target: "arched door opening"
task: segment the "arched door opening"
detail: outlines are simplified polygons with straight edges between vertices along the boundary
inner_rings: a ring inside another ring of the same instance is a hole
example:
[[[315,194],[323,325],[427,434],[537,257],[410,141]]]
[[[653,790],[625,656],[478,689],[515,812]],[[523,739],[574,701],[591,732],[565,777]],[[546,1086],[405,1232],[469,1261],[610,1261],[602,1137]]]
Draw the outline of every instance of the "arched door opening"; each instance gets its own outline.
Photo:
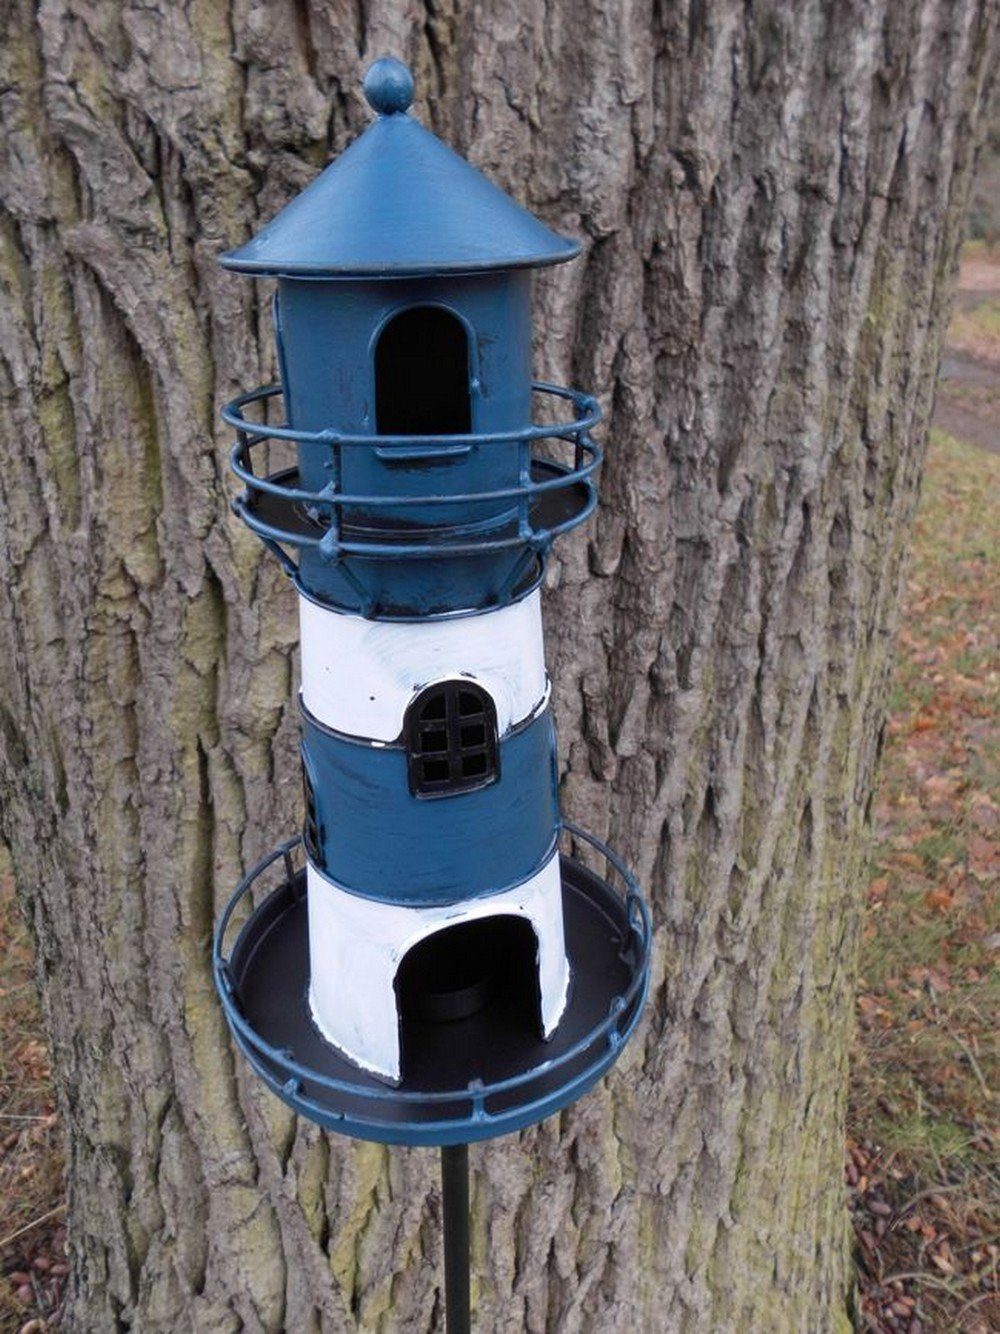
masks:
[[[417,943],[403,958],[394,981],[400,1022],[401,1066],[406,1079],[420,1074],[423,1062],[435,1063],[451,1043],[452,1026],[468,1022],[471,1040],[477,1017],[488,1013],[491,1041],[506,1032],[523,1040],[524,1034],[542,1036],[537,939],[530,921],[510,914],[477,919],[446,928]],[[430,1071],[440,1078],[440,1069]]]
[[[379,337],[375,351],[376,429],[380,435],[439,435],[471,433],[469,349],[465,327],[457,317],[439,306],[417,306],[402,311],[388,322]]]

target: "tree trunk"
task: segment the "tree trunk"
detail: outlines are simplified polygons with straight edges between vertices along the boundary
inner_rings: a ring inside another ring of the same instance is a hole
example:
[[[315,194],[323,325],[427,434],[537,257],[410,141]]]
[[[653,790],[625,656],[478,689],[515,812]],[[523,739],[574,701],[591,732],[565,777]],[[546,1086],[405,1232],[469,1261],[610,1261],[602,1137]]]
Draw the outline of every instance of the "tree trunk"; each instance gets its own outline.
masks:
[[[474,1292],[479,1330],[830,1330],[848,1325],[850,1271],[841,1166],[860,870],[885,704],[890,640],[979,121],[994,69],[997,0],[681,4],[541,3],[311,5],[300,0],[164,5],[12,1],[3,7],[0,441],[0,793],[3,825],[33,928],[70,1153],[71,1329],[420,1331],[441,1326],[440,1211],[435,1154],[343,1142],[292,1118],[235,1056],[209,977],[209,930],[242,870],[299,822],[294,597],[271,559],[230,513],[220,403],[274,373],[266,293],[217,269],[214,257],[258,227],[362,127],[361,59],[394,52],[415,64],[418,115],[548,221],[585,240],[582,259],[537,281],[538,372],[598,392],[608,411],[602,507],[595,522],[556,551],[547,582],[547,634],[562,749],[564,809],[630,857],[656,910],[656,972],[641,1034],[602,1089],[535,1130],[472,1150]]]

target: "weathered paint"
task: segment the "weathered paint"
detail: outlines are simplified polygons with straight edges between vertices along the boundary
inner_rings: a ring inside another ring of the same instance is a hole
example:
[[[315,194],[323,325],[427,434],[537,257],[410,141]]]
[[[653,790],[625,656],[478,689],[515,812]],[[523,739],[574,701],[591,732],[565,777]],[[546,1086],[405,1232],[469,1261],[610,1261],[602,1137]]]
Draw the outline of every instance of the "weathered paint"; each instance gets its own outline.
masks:
[[[303,754],[314,788],[323,868],[333,880],[358,895],[401,904],[450,904],[500,891],[532,875],[552,851],[559,824],[555,769],[555,739],[550,709],[546,709],[499,742],[499,779],[481,790],[436,798],[416,798],[409,791],[406,752],[401,746],[365,743],[329,731],[304,712]]]
[[[531,380],[531,267],[571,257],[575,246],[553,235],[405,116],[413,79],[397,61],[374,66],[365,87],[381,119],[255,239],[222,261],[233,269],[278,277],[274,322],[286,422],[254,430],[242,409],[265,410],[275,385],[242,395],[222,413],[239,434],[232,465],[247,489],[234,506],[295,577],[300,609],[311,1015],[325,1038],[359,1067],[395,1081],[401,1074],[396,970],[412,945],[445,928],[475,918],[514,914],[530,921],[536,934],[541,1026],[549,1037],[567,1005],[568,971],[557,844],[560,828],[555,739],[548,697],[538,590],[551,541],[592,512],[601,451],[588,433],[601,414],[596,398]],[[598,1060],[512,1115],[511,1129],[582,1093],[616,1054],[609,1041]],[[295,442],[298,464],[265,478],[255,471],[251,451],[271,438]],[[470,1123],[422,1128],[410,1119],[392,1132],[403,1142],[455,1142],[475,1133]],[[415,721],[411,703],[428,687],[465,680],[483,692],[474,713],[457,689],[437,693],[418,706],[441,709]],[[532,396],[537,389],[576,414],[562,426],[532,424]],[[621,938],[609,925],[590,983],[621,957]],[[552,436],[563,442],[554,461],[535,449]],[[295,1106],[302,1090],[295,1077],[278,1091]],[[314,1100],[304,1100],[306,1115],[324,1117]],[[469,1079],[479,1065],[470,1051]],[[298,549],[297,565],[282,546]]]
[[[311,715],[328,728],[355,737],[391,743],[401,736],[405,710],[416,693],[430,682],[467,675],[489,692],[495,704],[499,736],[537,712],[547,692],[539,592],[535,592],[521,601],[495,611],[467,617],[414,622],[378,622],[328,608],[302,595],[299,599],[301,642],[302,701]]]
[[[400,1076],[400,1043],[395,978],[404,955],[418,942],[443,929],[477,919],[502,915],[522,916],[530,922],[536,935],[541,1029],[547,1039],[554,1030],[565,1007],[570,976],[564,945],[561,883],[558,856],[553,854],[533,876],[501,893],[456,904],[424,907],[408,907],[357,897],[309,864],[307,871],[311,974],[309,999],[314,1020],[325,1038],[361,1067],[394,1080]]]

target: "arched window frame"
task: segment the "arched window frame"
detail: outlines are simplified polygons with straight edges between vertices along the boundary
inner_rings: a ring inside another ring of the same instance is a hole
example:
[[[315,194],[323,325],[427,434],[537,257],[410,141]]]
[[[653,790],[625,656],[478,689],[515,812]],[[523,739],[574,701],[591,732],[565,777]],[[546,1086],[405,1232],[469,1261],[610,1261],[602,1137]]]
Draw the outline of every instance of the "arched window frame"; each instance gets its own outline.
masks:
[[[423,799],[439,798],[480,790],[497,781],[500,775],[500,754],[495,703],[487,690],[467,678],[450,678],[425,687],[409,704],[404,719],[404,737],[409,785],[412,796]]]

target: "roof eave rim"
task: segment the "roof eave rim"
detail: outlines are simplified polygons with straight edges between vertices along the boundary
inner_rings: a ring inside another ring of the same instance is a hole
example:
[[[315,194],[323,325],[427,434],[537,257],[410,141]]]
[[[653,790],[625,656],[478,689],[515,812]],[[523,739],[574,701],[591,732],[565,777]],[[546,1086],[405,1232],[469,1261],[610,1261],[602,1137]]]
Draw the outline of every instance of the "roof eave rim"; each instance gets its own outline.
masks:
[[[571,260],[580,254],[582,247],[579,241],[568,242],[565,250],[555,254],[532,256],[501,261],[488,261],[461,263],[444,262],[420,265],[406,265],[366,266],[281,263],[238,259],[232,252],[221,255],[218,261],[222,267],[230,271],[260,277],[283,277],[309,279],[350,278],[393,278],[451,276],[500,272],[516,269],[548,267]]]

